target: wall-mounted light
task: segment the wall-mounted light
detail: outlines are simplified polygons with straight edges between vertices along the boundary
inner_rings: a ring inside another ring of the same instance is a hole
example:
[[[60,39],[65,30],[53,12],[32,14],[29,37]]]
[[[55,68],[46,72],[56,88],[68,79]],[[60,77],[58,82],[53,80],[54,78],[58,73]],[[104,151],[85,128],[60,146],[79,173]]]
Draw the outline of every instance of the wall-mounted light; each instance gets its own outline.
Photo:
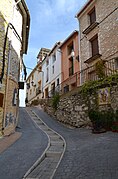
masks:
[[[73,58],[74,60],[75,54],[75,53],[73,49],[72,48],[71,55]]]
[[[71,54],[72,58],[78,61],[79,61],[79,54],[78,57],[77,55],[75,59],[75,53],[73,49],[72,48]]]

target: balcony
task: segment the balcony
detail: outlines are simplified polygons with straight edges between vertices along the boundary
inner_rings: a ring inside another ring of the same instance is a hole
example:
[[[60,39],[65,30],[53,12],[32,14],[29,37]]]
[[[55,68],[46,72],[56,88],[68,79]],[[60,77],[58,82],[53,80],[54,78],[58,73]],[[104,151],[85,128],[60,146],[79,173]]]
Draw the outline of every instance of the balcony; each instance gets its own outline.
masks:
[[[91,66],[84,69],[75,73],[67,78],[67,79],[53,89],[49,92],[49,97],[52,97],[54,94],[59,93],[61,95],[65,93],[74,89],[75,88],[80,86],[84,84],[85,82],[90,81],[102,80],[104,78],[108,77],[112,75],[118,74],[118,57],[114,58],[113,58],[109,60],[105,59],[104,60],[104,77],[100,77],[97,71],[96,70],[96,65]],[[72,73],[72,68],[73,67],[69,68],[69,71],[71,75]]]

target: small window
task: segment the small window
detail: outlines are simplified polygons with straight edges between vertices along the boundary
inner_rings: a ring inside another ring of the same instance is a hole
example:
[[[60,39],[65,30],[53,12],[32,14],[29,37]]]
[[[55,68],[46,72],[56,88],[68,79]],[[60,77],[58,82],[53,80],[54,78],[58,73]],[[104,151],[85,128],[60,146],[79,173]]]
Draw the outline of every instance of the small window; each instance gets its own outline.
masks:
[[[46,62],[46,66],[50,65],[49,64],[49,59],[47,57]]]
[[[57,87],[59,84],[59,77],[57,80]]]
[[[96,23],[96,16],[95,7],[88,13],[90,20],[90,25],[92,25],[95,21]]]
[[[38,73],[39,73],[43,70],[42,69],[40,66],[38,69]]]
[[[72,42],[68,45],[67,50],[68,56],[71,55],[71,54],[74,49],[73,42]]]
[[[3,102],[4,96],[1,92],[0,94],[0,107],[3,107]]]
[[[32,81],[34,78],[34,73],[32,76]]]
[[[118,70],[118,58],[116,58],[115,61],[115,69]]]
[[[98,40],[98,36],[97,35],[93,37],[90,41],[91,45],[92,57],[98,54],[99,54]]]
[[[48,68],[47,68],[46,81],[47,83],[49,79],[49,72]]]
[[[64,93],[68,92],[69,90],[69,85],[66,85],[64,88]]]
[[[54,74],[54,64],[52,67],[52,74]]]
[[[53,64],[56,60],[56,56],[55,52],[52,56],[52,62]]]

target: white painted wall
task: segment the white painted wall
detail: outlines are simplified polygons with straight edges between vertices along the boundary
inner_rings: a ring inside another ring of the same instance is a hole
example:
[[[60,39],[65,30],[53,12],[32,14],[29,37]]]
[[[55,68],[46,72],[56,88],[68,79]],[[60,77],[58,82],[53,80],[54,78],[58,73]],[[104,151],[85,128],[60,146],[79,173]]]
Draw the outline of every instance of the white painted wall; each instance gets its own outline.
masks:
[[[55,86],[57,86],[57,80],[59,77],[59,85],[61,82],[61,53],[59,49],[57,48],[51,53],[50,58],[50,84],[51,82],[50,86],[53,82],[55,82]],[[56,55],[56,60],[57,61],[53,62],[53,57],[52,59],[54,52]],[[54,65],[54,73],[52,72],[52,68]]]
[[[50,81],[50,64],[51,62],[48,55],[43,61],[42,64],[43,77],[42,82],[43,80],[43,93],[45,93],[45,89],[48,87],[50,91],[50,85],[49,87]],[[48,82],[47,79],[47,68],[48,70]],[[47,62],[48,60],[49,64],[47,66]],[[44,95],[44,97],[45,97],[45,96]]]
[[[55,88],[57,85],[57,80],[59,77],[59,85],[61,82],[61,53],[59,49],[58,48],[57,46],[51,53],[50,55],[46,57],[42,63],[42,71],[44,71],[44,75],[43,86],[43,91],[45,94],[45,90],[48,86],[48,91],[51,91],[52,87],[51,88],[51,84],[55,82]],[[47,83],[46,81],[47,69],[48,67],[49,73],[49,79]],[[53,56],[55,52],[56,57],[56,61],[53,61]],[[47,67],[46,62],[48,58],[49,62],[49,64]],[[54,73],[52,72],[52,68],[54,65]]]

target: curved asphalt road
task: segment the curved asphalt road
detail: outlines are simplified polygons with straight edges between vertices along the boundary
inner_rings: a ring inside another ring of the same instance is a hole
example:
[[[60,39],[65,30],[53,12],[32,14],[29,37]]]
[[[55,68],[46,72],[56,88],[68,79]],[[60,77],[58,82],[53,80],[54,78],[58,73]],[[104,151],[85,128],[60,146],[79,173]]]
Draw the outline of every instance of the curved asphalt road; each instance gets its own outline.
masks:
[[[90,130],[84,129],[70,129],[48,116],[47,114],[37,108],[32,108],[47,125],[59,133],[65,138],[67,146],[65,153],[59,166],[53,178],[54,179],[118,179],[118,133],[109,132],[97,135],[96,134],[92,134]],[[21,128],[22,136],[21,138],[0,156],[0,179],[21,179],[25,173],[38,158],[42,153],[46,147],[47,143],[47,138],[45,134],[41,130],[36,127],[29,117],[24,109],[20,109]]]
[[[22,128],[17,130],[20,132],[22,132],[22,135],[20,139],[16,141],[16,142],[0,155],[0,179],[21,179],[23,176],[27,171],[41,155],[47,146],[48,140],[46,134],[41,131],[30,118],[24,108],[20,108],[19,115],[19,126]]]
[[[106,132],[107,133],[97,134],[93,134],[92,135],[91,130],[85,129],[70,129],[66,127],[60,123],[50,117],[45,113],[43,111],[36,108],[32,108],[39,116],[48,126],[56,131],[62,135],[65,139],[67,146],[65,153],[59,166],[55,174],[53,179],[118,179],[118,133]]]

